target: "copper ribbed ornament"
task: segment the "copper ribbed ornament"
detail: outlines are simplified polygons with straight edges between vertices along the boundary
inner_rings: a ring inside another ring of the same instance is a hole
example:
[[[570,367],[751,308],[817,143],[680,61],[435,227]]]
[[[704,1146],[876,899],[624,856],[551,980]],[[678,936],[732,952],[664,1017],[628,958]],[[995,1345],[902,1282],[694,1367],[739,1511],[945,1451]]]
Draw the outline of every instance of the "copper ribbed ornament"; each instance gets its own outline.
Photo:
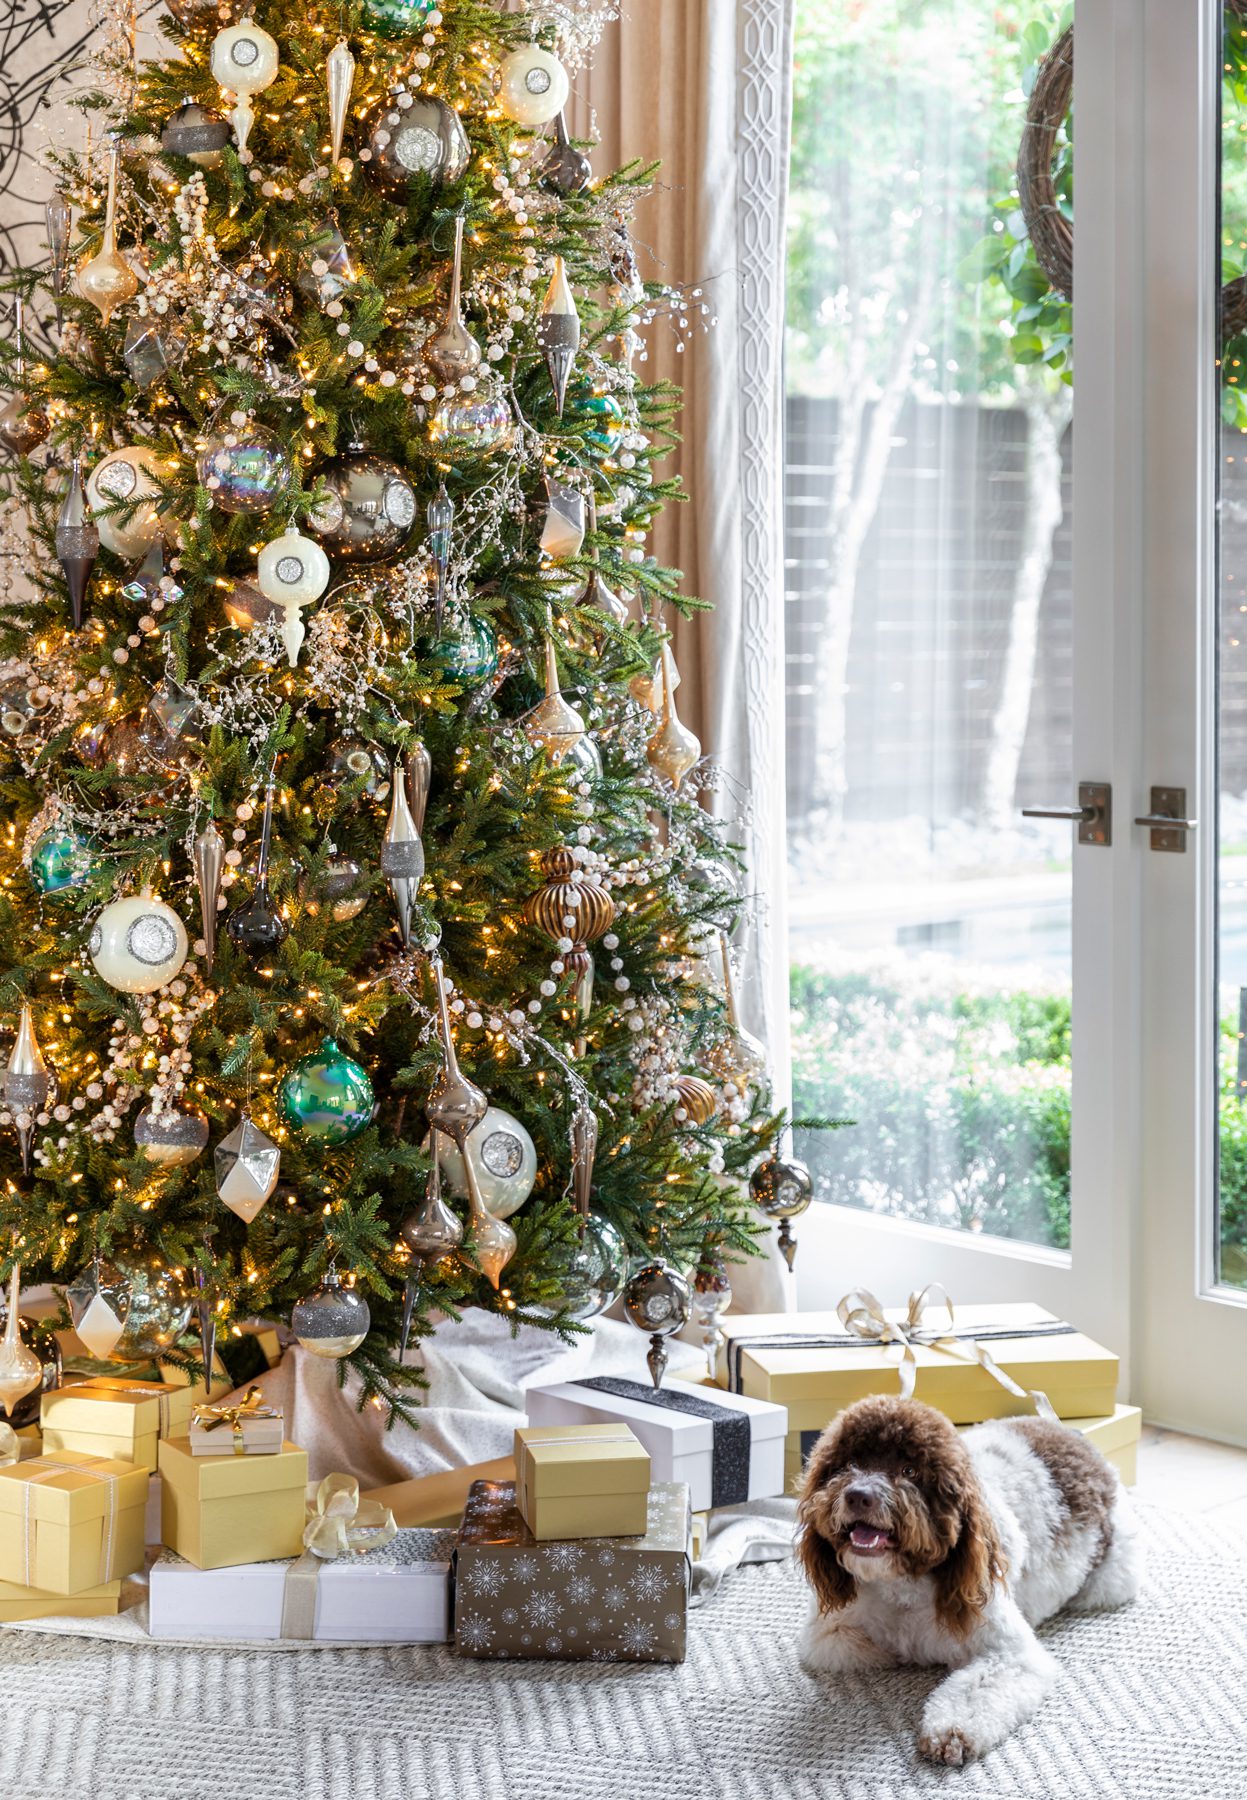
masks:
[[[29,1002],[23,1002],[16,1038],[3,1074],[2,1089],[5,1104],[13,1114],[20,1147],[23,1173],[30,1174],[35,1118],[47,1101],[51,1088],[51,1077],[38,1043]]]
[[[588,945],[609,930],[615,918],[616,907],[607,889],[579,863],[572,849],[558,845],[545,853],[541,862],[546,884],[528,899],[524,907],[524,920],[543,932],[556,946],[570,938],[572,948],[561,953],[565,968],[577,976],[576,995],[582,1026],[592,1010],[594,963]],[[577,1056],[586,1054],[583,1036],[577,1042]]]
[[[536,326],[536,340],[545,360],[555,399],[558,416],[562,417],[569,379],[581,339],[579,316],[568,280],[563,256],[556,255],[552,274]]]
[[[545,641],[545,696],[529,713],[524,721],[525,734],[534,746],[545,750],[551,761],[557,763],[572,752],[585,734],[586,724],[580,712],[563,698],[560,688],[556,655],[552,638],[547,634]]]
[[[656,1257],[630,1274],[624,1286],[622,1298],[626,1317],[637,1329],[650,1335],[650,1347],[646,1358],[654,1388],[659,1389],[668,1361],[665,1339],[681,1330],[690,1316],[692,1295],[688,1281],[675,1266],[662,1257]]]
[[[207,972],[211,972],[215,957],[217,913],[227,845],[212,821],[196,838],[193,849],[193,862],[201,909],[201,935],[205,948],[205,963]]]
[[[96,307],[106,326],[116,308],[133,298],[138,289],[139,281],[131,266],[117,250],[115,225],[117,172],[119,151],[118,140],[114,137],[110,156],[106,208],[100,250],[80,264],[77,274],[78,293]]]
[[[335,164],[341,159],[345,124],[348,112],[356,65],[346,40],[342,37],[328,54],[325,68],[330,128],[332,160]]]
[[[420,1264],[422,1273],[432,1264],[457,1250],[463,1239],[463,1226],[455,1213],[442,1200],[440,1165],[437,1152],[437,1135],[435,1130],[431,1135],[431,1164],[424,1201],[399,1225],[399,1238]],[[419,1288],[419,1277],[413,1274],[406,1282],[399,1355],[407,1350],[412,1318]]]
[[[444,1066],[434,1081],[425,1108],[431,1126],[445,1133],[462,1153],[467,1136],[488,1110],[488,1099],[484,1092],[463,1074],[458,1063],[452,1034],[441,957],[436,955],[431,958],[431,968],[436,987]]]
[[[669,647],[664,643],[661,659],[662,683],[662,711],[659,729],[649,741],[647,756],[651,765],[670,782],[672,788],[678,790],[683,780],[701,757],[701,742],[679,719],[674,701],[675,665]]]
[[[708,1122],[716,1110],[717,1102],[713,1087],[701,1077],[695,1074],[681,1074],[675,1084],[679,1104],[694,1125],[702,1125]]]
[[[404,753],[403,762],[407,779],[410,807],[416,830],[423,833],[432,777],[432,760],[426,746],[422,740],[414,739]]]
[[[462,312],[462,247],[465,221],[461,213],[455,221],[455,242],[450,289],[445,317],[439,330],[425,343],[423,352],[426,363],[437,381],[446,385],[459,384],[465,376],[473,376],[482,362],[481,347],[468,328]]]
[[[427,510],[429,542],[436,578],[434,609],[435,626],[438,636],[442,634],[455,509],[443,481]]]
[[[82,629],[86,595],[100,543],[100,536],[89,506],[82,477],[80,457],[74,456],[69,482],[57,522],[55,537],[56,556],[68,584],[74,629]]]
[[[808,1209],[813,1197],[813,1182],[808,1166],[793,1155],[782,1156],[778,1147],[753,1169],[749,1179],[750,1196],[765,1217],[779,1221],[778,1245],[790,1271],[794,1264],[797,1241],[791,1230],[790,1221]]]
[[[14,454],[27,455],[47,438],[51,425],[47,412],[40,401],[25,390],[24,319],[24,299],[19,294],[15,299],[15,388],[0,410],[0,441]]]
[[[386,876],[397,915],[400,937],[405,948],[410,946],[412,918],[420,882],[425,870],[425,857],[421,836],[408,799],[406,771],[401,761],[396,759],[393,772],[391,808],[379,857],[381,872]]]

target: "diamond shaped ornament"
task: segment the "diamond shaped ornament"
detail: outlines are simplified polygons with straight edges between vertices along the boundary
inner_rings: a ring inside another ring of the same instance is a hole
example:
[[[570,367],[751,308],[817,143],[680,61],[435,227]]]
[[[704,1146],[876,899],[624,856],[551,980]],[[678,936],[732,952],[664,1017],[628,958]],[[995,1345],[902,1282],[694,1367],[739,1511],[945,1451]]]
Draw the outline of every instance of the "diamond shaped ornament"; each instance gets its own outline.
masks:
[[[129,320],[123,350],[123,357],[132,378],[140,389],[146,389],[165,377],[180,364],[187,351],[187,339],[180,327],[166,323],[158,324],[154,319],[135,317]]]
[[[214,1154],[218,1194],[224,1204],[247,1224],[251,1223],[276,1188],[280,1165],[280,1147],[245,1116],[231,1133],[216,1146]]]
[[[106,1361],[122,1336],[130,1313],[131,1289],[128,1280],[108,1262],[98,1259],[87,1266],[67,1289],[66,1296],[72,1323],[76,1334],[90,1355]]]
[[[130,578],[121,588],[122,595],[133,603],[146,605],[161,593],[168,602],[181,598],[183,590],[167,575],[164,537],[158,534],[143,558],[132,571]]]
[[[147,704],[147,712],[150,719],[168,739],[178,740],[188,730],[198,711],[198,696],[167,675],[155,688]]]

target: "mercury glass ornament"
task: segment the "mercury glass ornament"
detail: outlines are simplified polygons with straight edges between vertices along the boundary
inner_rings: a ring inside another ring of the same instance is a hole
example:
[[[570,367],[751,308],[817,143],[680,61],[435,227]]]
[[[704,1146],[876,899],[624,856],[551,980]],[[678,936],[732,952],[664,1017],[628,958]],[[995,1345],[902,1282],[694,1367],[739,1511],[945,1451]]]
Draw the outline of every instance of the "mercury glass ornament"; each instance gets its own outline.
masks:
[[[363,10],[371,29],[384,36],[413,36],[426,30],[429,15],[438,8],[441,0],[363,0]]]
[[[563,110],[570,92],[570,83],[566,70],[558,58],[535,43],[530,43],[504,57],[500,66],[498,104],[505,116],[522,126],[533,128],[549,122]]]
[[[99,1360],[110,1359],[126,1327],[132,1300],[130,1279],[114,1263],[106,1261],[97,1255],[66,1289],[66,1299],[74,1331],[89,1354]]]
[[[575,1320],[582,1322],[604,1313],[620,1295],[626,1278],[628,1262],[626,1246],[619,1231],[600,1214],[591,1214],[583,1223],[583,1230],[566,1272],[563,1309]]]
[[[37,839],[32,849],[30,869],[32,883],[40,894],[51,897],[66,894],[85,885],[94,872],[89,841],[72,831],[59,827],[51,827]]]
[[[239,152],[245,150],[255,115],[249,98],[268,87],[275,80],[279,66],[279,50],[276,41],[249,16],[239,23],[225,28],[213,40],[210,58],[211,73],[223,89],[238,97],[229,115]]]
[[[214,503],[227,513],[262,514],[268,512],[287,490],[290,479],[290,460],[277,434],[249,419],[242,427],[227,423],[210,432],[198,456],[198,480],[211,493]]]
[[[0,1338],[0,1401],[7,1417],[11,1418],[19,1401],[42,1385],[44,1370],[39,1359],[22,1340],[20,1333],[20,1263],[15,1262],[11,1273],[7,1312],[3,1334]]]
[[[381,872],[387,879],[397,916],[400,938],[405,948],[410,946],[412,919],[420,882],[425,870],[424,847],[408,800],[406,774],[401,762],[395,761],[393,775],[391,809],[381,847],[379,860]]]
[[[169,1265],[161,1254],[150,1246],[138,1243],[114,1253],[114,1265],[129,1288],[130,1304],[122,1333],[111,1353],[113,1359],[124,1362],[145,1362],[162,1358],[189,1329],[194,1300],[183,1269]]]
[[[579,555],[584,540],[586,525],[586,509],[584,492],[576,485],[547,476],[548,503],[540,544],[543,554],[552,560],[568,560]]]
[[[364,121],[365,144],[359,158],[367,180],[393,197],[404,197],[412,184],[422,178],[436,183],[457,181],[467,169],[472,151],[458,113],[446,101],[434,96],[399,94],[384,101]]]
[[[425,1108],[431,1126],[444,1134],[461,1150],[468,1135],[488,1111],[488,1101],[484,1092],[464,1075],[458,1063],[451,1027],[445,985],[444,969],[440,955],[434,954],[430,960],[438,1007],[438,1019],[444,1063],[432,1085]]]
[[[556,656],[552,639],[547,635],[545,642],[545,697],[528,713],[523,723],[525,735],[534,746],[544,750],[551,761],[558,763],[573,750],[585,733],[585,722],[579,711],[563,698],[560,688]]]
[[[353,564],[367,564],[392,559],[399,554],[409,534],[416,515],[416,494],[409,478],[397,464],[366,452],[362,443],[352,442],[345,454],[317,472],[317,477],[328,491],[308,523],[326,549],[337,560]]]
[[[217,1192],[222,1202],[246,1224],[250,1225],[276,1188],[280,1168],[280,1148],[244,1113],[238,1125],[215,1146],[214,1159]]]
[[[169,154],[187,158],[201,168],[214,168],[220,165],[223,150],[230,140],[230,126],[222,115],[187,96],[182,103],[170,116],[161,133],[160,146]]]
[[[330,569],[328,559],[318,543],[303,536],[292,523],[284,533],[264,546],[257,557],[257,584],[264,595],[283,609],[281,632],[289,666],[296,667],[305,632],[300,611],[321,597],[329,583]]]
[[[24,1173],[30,1174],[35,1117],[44,1107],[52,1088],[52,1080],[37,1039],[30,1004],[23,1001],[17,1033],[0,1084],[6,1106],[14,1115]]]
[[[568,134],[564,110],[560,110],[554,120],[554,144],[537,166],[537,179],[542,187],[565,198],[573,197],[584,190],[592,178],[592,166],[588,157],[573,145]]]
[[[741,1095],[765,1082],[768,1070],[768,1061],[765,1047],[757,1037],[741,1024],[727,932],[721,932],[719,940],[727,1030],[710,1066],[719,1079],[734,1086]]]
[[[755,1167],[749,1178],[750,1195],[766,1218],[779,1221],[778,1243],[789,1269],[793,1268],[798,1241],[791,1231],[790,1221],[808,1209],[813,1197],[813,1182],[808,1166],[795,1156],[781,1156],[775,1151]]]
[[[19,1314],[18,1329],[21,1340],[34,1355],[40,1366],[39,1384],[15,1403],[9,1415],[9,1423],[18,1433],[32,1425],[39,1427],[43,1394],[56,1391],[62,1385],[63,1361],[61,1346],[49,1322],[43,1319],[36,1320]],[[8,1306],[6,1301],[3,1305],[4,1322],[7,1327]]]
[[[514,1255],[518,1245],[516,1234],[510,1225],[490,1212],[484,1205],[479,1193],[474,1166],[470,1160],[465,1165],[469,1190],[469,1228],[473,1242],[473,1253],[477,1264],[495,1290],[499,1287],[502,1271]]]
[[[334,165],[341,159],[345,126],[354,79],[356,63],[344,36],[327,55],[325,71],[331,142],[331,155]]]
[[[625,602],[611,589],[602,576],[600,565],[600,553],[594,548],[594,565],[584,586],[576,597],[575,604],[579,607],[598,610],[611,619],[616,626],[622,627],[628,620],[628,608]],[[588,536],[595,537],[598,527],[598,513],[595,493],[591,491],[588,497]]]
[[[333,1038],[327,1036],[317,1050],[298,1060],[283,1077],[278,1090],[278,1112],[283,1123],[298,1136],[329,1145],[341,1144],[360,1134],[372,1120],[375,1105],[372,1084],[363,1066],[341,1050]]]
[[[201,912],[201,934],[207,971],[211,972],[215,959],[217,911],[225,863],[226,843],[212,820],[196,837],[193,846],[193,862]]]
[[[701,1329],[703,1346],[706,1352],[709,1379],[713,1380],[716,1372],[718,1347],[723,1339],[719,1321],[732,1303],[732,1287],[721,1248],[713,1247],[705,1251],[694,1276],[693,1289],[693,1321]]]
[[[161,532],[159,476],[164,475],[157,453],[140,446],[130,446],[110,453],[94,466],[87,480],[86,494],[103,546],[125,559],[141,557]]]
[[[663,683],[662,712],[659,729],[649,741],[647,755],[650,765],[667,779],[674,790],[678,790],[683,780],[701,758],[700,740],[679,720],[674,699],[674,662],[668,646],[664,644],[662,652]]]
[[[462,1241],[463,1228],[459,1219],[442,1200],[440,1164],[436,1149],[438,1134],[433,1132],[434,1150],[424,1200],[419,1207],[405,1217],[399,1227],[399,1238],[418,1264],[421,1273],[455,1251]],[[414,1272],[406,1281],[400,1341],[400,1356],[406,1352],[419,1285],[418,1273]]]
[[[24,333],[24,300],[20,294],[15,297],[15,372],[14,389],[0,411],[0,442],[16,455],[26,455],[46,439],[51,428],[49,416],[38,397],[32,397],[25,387]]]
[[[339,1360],[349,1355],[363,1343],[371,1323],[370,1310],[364,1298],[357,1290],[343,1286],[335,1268],[331,1262],[320,1286],[294,1304],[291,1315],[291,1326],[299,1345],[320,1358]]]
[[[510,403],[503,393],[483,385],[472,394],[444,399],[437,407],[430,422],[430,441],[447,460],[462,455],[482,454],[511,444],[514,424]]]
[[[165,1106],[158,1113],[153,1106],[145,1108],[136,1117],[134,1128],[135,1145],[149,1162],[163,1168],[186,1166],[195,1161],[207,1145],[209,1130],[207,1118],[199,1110]]]
[[[468,328],[462,312],[462,248],[465,220],[461,212],[455,221],[455,242],[450,289],[443,325],[425,342],[423,356],[435,380],[443,384],[457,384],[466,376],[473,376],[483,360],[481,347]],[[440,493],[445,494],[444,484]]]
[[[581,339],[579,316],[568,280],[563,256],[556,254],[552,273],[537,322],[536,340],[545,360],[555,399],[557,415],[562,418],[569,379]]]
[[[172,980],[179,972],[188,954],[188,937],[182,921],[171,908],[148,892],[114,901],[102,910],[91,933],[88,949],[97,972],[105,982],[124,993],[150,993]]]
[[[576,772],[580,779],[591,783],[601,781],[604,773],[601,752],[593,735],[586,733],[563,760],[563,766]]]
[[[655,1389],[659,1388],[668,1362],[665,1339],[681,1330],[690,1316],[692,1293],[688,1281],[676,1267],[658,1256],[634,1271],[625,1282],[622,1296],[625,1315],[637,1329],[650,1335],[651,1343],[646,1359]]]
[[[118,158],[118,140],[114,136],[110,156],[105,216],[100,249],[78,266],[76,283],[79,294],[97,308],[106,327],[115,309],[132,299],[138,290],[139,280],[127,261],[117,250],[115,225]]]
[[[430,649],[430,659],[442,668],[449,677],[464,683],[484,682],[496,673],[498,666],[498,647],[496,634],[488,619],[470,614],[453,612],[446,633],[435,639]]]
[[[268,877],[275,789],[271,780],[266,789],[261,837],[254,889],[249,896],[229,913],[226,924],[226,931],[232,943],[252,959],[260,959],[275,954],[288,935],[289,929],[270,891]]]
[[[391,791],[391,773],[389,760],[382,746],[356,737],[342,737],[330,744],[328,751],[329,761],[323,777],[325,784],[338,794],[349,788],[354,789],[354,797],[380,801],[386,800]]]
[[[539,1162],[533,1140],[524,1125],[498,1106],[491,1105],[466,1138],[464,1151],[438,1132],[438,1156],[442,1174],[455,1197],[467,1198],[470,1190],[464,1164],[465,1153],[472,1165],[482,1203],[495,1218],[507,1219],[520,1208],[532,1192]]]
[[[82,628],[86,593],[100,544],[100,533],[91,513],[82,479],[80,457],[74,455],[69,481],[58,518],[55,535],[56,555],[69,589],[74,630]]]

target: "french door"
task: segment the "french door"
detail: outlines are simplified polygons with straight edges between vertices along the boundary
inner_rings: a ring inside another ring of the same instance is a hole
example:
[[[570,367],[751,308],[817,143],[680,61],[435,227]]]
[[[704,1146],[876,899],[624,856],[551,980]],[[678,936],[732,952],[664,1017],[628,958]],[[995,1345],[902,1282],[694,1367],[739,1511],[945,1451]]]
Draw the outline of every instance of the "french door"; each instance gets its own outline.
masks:
[[[1238,401],[1235,320],[1221,321],[1220,288],[1247,260],[1247,106],[1225,46],[1220,0],[1074,0],[1077,202],[1073,209],[1073,423],[1062,443],[1064,495],[1047,528],[1047,582],[1026,611],[1025,560],[1037,541],[999,509],[969,537],[1010,565],[1005,599],[977,625],[993,643],[992,664],[967,676],[955,605],[914,668],[941,669],[957,704],[934,709],[921,765],[928,787],[954,727],[968,746],[950,781],[953,798],[927,838],[992,876],[953,892],[937,862],[854,905],[855,868],[846,861],[834,901],[803,895],[795,873],[793,957],[799,972],[816,941],[832,947],[820,981],[793,993],[799,1112],[819,1097],[813,1076],[801,1088],[802,1039],[825,1002],[851,1042],[887,1018],[894,1064],[907,1068],[906,1020],[952,1045],[942,1087],[924,1103],[924,1149],[882,1180],[923,1072],[872,1089],[848,1057],[829,1089],[857,1119],[829,1158],[819,1204],[801,1222],[796,1284],[801,1307],[824,1307],[861,1282],[892,1304],[934,1279],[964,1302],[1034,1298],[1122,1352],[1123,1392],[1159,1422],[1247,1443],[1247,1122],[1247,998],[1247,947],[1247,820],[1247,712],[1239,743],[1239,688],[1247,672],[1247,580],[1247,402]],[[869,664],[861,610],[878,626],[888,607],[880,512],[856,548],[857,621],[821,671],[842,746],[835,830],[851,843],[854,818],[869,814],[884,863],[908,804],[881,785],[882,733],[853,777],[853,735],[878,730],[882,689]],[[1036,468],[1043,448],[1025,359],[1004,388],[981,351],[976,434],[994,433],[986,494]],[[947,316],[927,388],[894,406],[888,481],[920,433],[965,431],[966,391],[948,392]],[[990,243],[978,261],[961,253],[935,284],[946,295],[993,267],[1015,281],[1004,333],[1030,330],[1022,253],[1003,265]],[[962,960],[956,998],[932,1013],[898,1001],[907,967],[929,995],[945,977],[937,952],[956,927],[978,961]],[[1033,1041],[1068,1005],[1070,1054],[1061,1061]],[[887,981],[850,955],[894,932]],[[933,1131],[955,1135],[960,1159],[950,1176],[931,1145]],[[1038,944],[1048,972],[1029,981],[1007,967]],[[1023,823],[1030,813],[1086,810],[1081,823]],[[1069,545],[1068,605],[1057,600],[1060,542]],[[1054,315],[1038,314],[1036,356],[1050,346]],[[1012,997],[993,1025],[992,971]],[[916,728],[913,682],[894,734]],[[945,600],[935,595],[911,625],[920,634]],[[790,569],[796,475],[789,445]],[[906,682],[904,635],[888,666]],[[851,413],[843,395],[834,414],[842,439]],[[1052,700],[1063,667],[1068,717]],[[990,313],[990,296],[971,309],[975,330]],[[997,30],[1008,8],[982,7]]]

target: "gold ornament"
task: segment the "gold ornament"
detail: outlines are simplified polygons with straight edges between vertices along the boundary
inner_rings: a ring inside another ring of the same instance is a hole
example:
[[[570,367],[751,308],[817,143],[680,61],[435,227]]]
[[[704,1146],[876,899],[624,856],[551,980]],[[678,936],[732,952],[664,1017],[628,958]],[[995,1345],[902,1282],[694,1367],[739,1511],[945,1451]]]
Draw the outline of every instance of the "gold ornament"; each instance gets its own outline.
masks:
[[[684,778],[701,758],[700,739],[679,720],[674,701],[675,665],[668,646],[664,645],[660,664],[662,680],[662,710],[659,730],[649,741],[647,754],[650,764],[678,790]]]
[[[720,932],[720,943],[727,1028],[724,1038],[710,1058],[711,1070],[722,1083],[733,1085],[741,1095],[765,1078],[767,1067],[766,1051],[761,1042],[740,1023],[727,932]]]
[[[472,1158],[465,1154],[462,1159],[469,1192],[469,1222],[476,1262],[496,1290],[499,1285],[501,1272],[514,1255],[518,1242],[515,1232],[506,1221],[495,1216],[486,1208],[480,1194],[477,1177]]]
[[[534,707],[524,722],[525,734],[534,746],[545,750],[551,761],[557,763],[572,752],[585,735],[586,725],[582,715],[561,696],[556,657],[552,639],[548,634],[545,640],[545,698]]]
[[[100,251],[80,264],[77,274],[78,293],[99,310],[103,323],[107,325],[114,310],[134,297],[139,287],[138,277],[117,250],[115,225],[116,189],[119,148],[114,138],[109,163],[106,209]]]
[[[335,165],[341,159],[345,123],[348,111],[356,64],[345,38],[341,38],[326,57],[326,77],[331,134],[332,161]]]
[[[617,912],[610,894],[592,874],[579,866],[573,852],[562,845],[545,852],[542,861],[546,884],[528,899],[523,908],[524,920],[543,932],[556,945],[571,938],[573,948],[561,954],[565,969],[577,976],[576,1001],[582,1026],[592,1012],[595,966],[588,944],[608,931]],[[577,1039],[576,1055],[583,1058],[587,1047],[583,1034]]]
[[[702,1125],[708,1122],[715,1112],[717,1103],[714,1090],[709,1083],[696,1074],[684,1074],[677,1078],[675,1085],[679,1103],[693,1125]]]

